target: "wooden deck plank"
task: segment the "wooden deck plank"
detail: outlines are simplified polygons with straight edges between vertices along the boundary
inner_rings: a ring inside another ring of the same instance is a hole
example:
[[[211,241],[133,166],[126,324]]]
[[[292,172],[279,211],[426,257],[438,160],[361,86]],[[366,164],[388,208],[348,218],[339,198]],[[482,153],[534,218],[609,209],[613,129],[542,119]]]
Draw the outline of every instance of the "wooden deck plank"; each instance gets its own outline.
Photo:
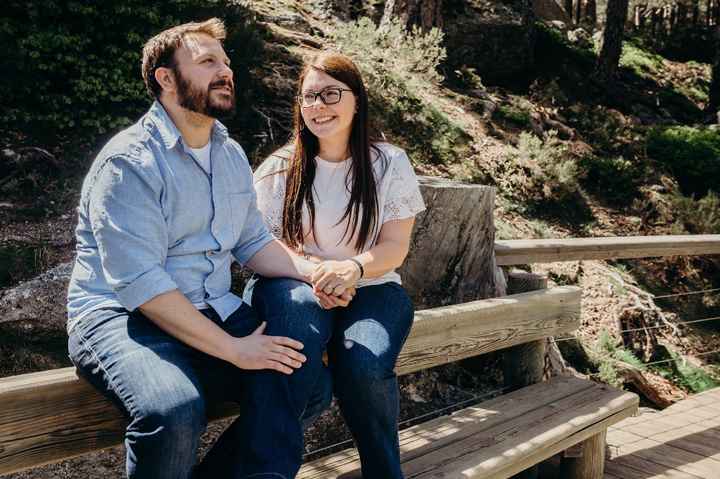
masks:
[[[618,475],[624,479],[710,479],[703,476],[694,475],[681,471],[632,455],[628,455],[606,461],[605,470]]]
[[[680,449],[671,445],[662,443],[648,439],[627,445],[621,446],[617,452],[611,451],[614,457],[623,457],[629,455],[647,460],[663,466],[670,469],[678,470],[683,472],[701,477],[716,478],[720,469],[720,462],[706,457],[702,455]]]
[[[625,420],[609,430],[608,435],[609,456],[606,465],[606,472],[627,479],[675,478],[682,479],[689,478],[717,479],[720,475],[720,414],[716,414],[720,403],[720,387],[690,397],[662,411],[642,414]]]

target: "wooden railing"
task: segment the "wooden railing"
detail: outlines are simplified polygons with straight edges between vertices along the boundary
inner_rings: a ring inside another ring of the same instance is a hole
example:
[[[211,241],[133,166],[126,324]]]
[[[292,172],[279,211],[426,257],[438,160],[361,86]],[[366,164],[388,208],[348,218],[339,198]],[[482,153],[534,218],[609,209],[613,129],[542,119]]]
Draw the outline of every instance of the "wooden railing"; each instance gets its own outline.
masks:
[[[510,265],[585,260],[627,259],[685,255],[720,255],[720,235],[669,235],[667,236],[606,237],[588,238],[549,239],[529,240],[500,240],[495,242],[496,261],[498,265]]]

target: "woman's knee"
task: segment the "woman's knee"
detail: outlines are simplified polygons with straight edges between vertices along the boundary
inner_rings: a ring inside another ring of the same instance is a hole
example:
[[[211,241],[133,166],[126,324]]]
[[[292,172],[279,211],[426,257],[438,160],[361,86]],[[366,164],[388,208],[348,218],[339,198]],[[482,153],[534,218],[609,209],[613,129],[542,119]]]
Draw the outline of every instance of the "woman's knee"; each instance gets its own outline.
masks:
[[[332,311],[323,309],[320,305],[310,285],[300,281],[288,278],[261,278],[254,288],[252,301],[262,321],[267,321],[266,334],[288,336],[321,350],[329,340],[332,328]]]

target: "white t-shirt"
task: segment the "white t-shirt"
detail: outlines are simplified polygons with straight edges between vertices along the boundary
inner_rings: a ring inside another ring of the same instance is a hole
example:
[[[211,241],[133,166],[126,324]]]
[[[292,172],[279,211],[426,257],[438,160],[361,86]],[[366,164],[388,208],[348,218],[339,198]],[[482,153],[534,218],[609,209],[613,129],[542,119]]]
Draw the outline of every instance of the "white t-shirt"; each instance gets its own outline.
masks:
[[[193,154],[195,158],[201,167],[208,175],[211,174],[211,161],[210,157],[212,142],[208,141],[206,145],[200,148],[189,148]],[[202,301],[202,302],[193,303],[194,307],[199,310],[205,309],[209,307],[206,302]]]
[[[211,149],[212,142],[210,140],[206,145],[200,148],[189,148],[202,168],[207,174],[211,174],[211,161],[210,157]]]
[[[333,259],[343,260],[359,254],[355,249],[356,232],[345,234],[349,218],[338,224],[346,209],[350,196],[352,158],[339,162],[329,162],[316,157],[316,172],[313,188],[315,207],[315,234],[311,230],[307,208],[303,210],[304,251],[310,254]],[[377,239],[381,225],[388,221],[411,218],[426,208],[420,192],[418,182],[409,159],[403,150],[387,143],[376,143],[381,155],[371,148],[371,153],[376,182],[379,213],[379,226],[371,235],[370,240],[361,251],[368,251]],[[286,183],[287,159],[282,157],[291,155],[287,149],[281,153],[267,158],[254,173],[257,204],[271,232],[278,238],[282,236],[282,217]],[[400,283],[400,277],[395,271],[391,271],[378,278],[359,280],[358,287],[392,281]]]

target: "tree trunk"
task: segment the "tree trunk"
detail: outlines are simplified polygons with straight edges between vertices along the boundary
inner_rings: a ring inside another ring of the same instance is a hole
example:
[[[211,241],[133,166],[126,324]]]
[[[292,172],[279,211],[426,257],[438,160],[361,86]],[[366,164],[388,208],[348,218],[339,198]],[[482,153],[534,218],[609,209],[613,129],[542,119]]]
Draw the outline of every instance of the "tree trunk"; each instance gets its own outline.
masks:
[[[680,28],[686,27],[688,10],[686,4],[680,2],[678,5],[676,25]]]
[[[595,27],[597,23],[597,5],[596,0],[587,0],[586,9],[586,23],[590,26]]]
[[[603,43],[596,67],[596,76],[598,80],[608,86],[612,85],[617,73],[622,47],[624,28],[628,10],[628,0],[609,0],[607,6],[607,14],[605,30],[603,36]]]
[[[564,8],[570,20],[570,23],[573,23],[573,15],[574,11],[573,6],[573,0],[564,0]]]
[[[533,5],[533,0],[522,0],[521,7],[522,5],[522,19],[523,29],[526,40],[527,55],[525,57],[525,66],[526,70],[531,70],[534,66],[535,36],[535,29],[536,17]]]
[[[712,69],[711,82],[709,90],[709,103],[706,110],[711,116],[714,123],[720,122],[720,120],[717,115],[718,111],[720,108],[720,26],[715,24],[714,33],[714,40],[715,54]]]
[[[707,0],[706,15],[705,21],[707,26],[710,26],[712,22],[712,18],[713,6],[712,0]]]
[[[576,0],[576,23],[580,24],[582,20],[582,14],[583,0]]]
[[[386,24],[391,18],[395,17],[399,18],[402,23],[408,27],[416,25],[426,31],[432,29],[433,27],[442,28],[443,24],[442,11],[442,0],[388,0],[385,4],[385,8],[381,24]]]
[[[700,3],[699,5],[700,0],[693,0],[693,10],[692,21],[693,25],[697,25],[699,21],[700,13]]]

